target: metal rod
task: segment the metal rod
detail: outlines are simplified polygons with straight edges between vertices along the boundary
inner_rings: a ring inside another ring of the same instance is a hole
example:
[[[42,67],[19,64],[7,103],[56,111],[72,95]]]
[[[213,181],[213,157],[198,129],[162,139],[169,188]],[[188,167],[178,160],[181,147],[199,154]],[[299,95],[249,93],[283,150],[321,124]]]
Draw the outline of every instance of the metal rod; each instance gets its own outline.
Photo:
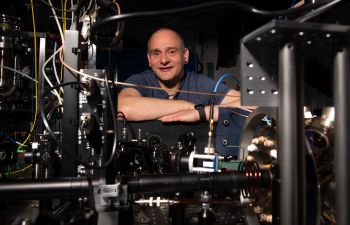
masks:
[[[72,177],[76,176],[76,167],[72,160],[66,152],[70,152],[72,155],[77,156],[78,152],[78,122],[79,124],[78,115],[78,92],[77,90],[67,86],[64,86],[64,98],[63,105],[64,111],[62,121],[62,150],[61,170],[60,172],[61,176]],[[78,54],[72,52],[79,48],[79,32],[72,30],[67,30],[65,33],[64,58],[64,61],[75,69],[79,68],[78,67]],[[66,67],[64,70],[64,82],[76,82],[78,81],[77,77],[72,74]]]
[[[350,220],[349,208],[350,200],[350,196],[349,192],[350,184],[349,174],[350,168],[350,153],[349,155],[350,137],[349,129],[350,127],[350,78],[350,67],[349,46],[341,48],[336,54],[334,61],[334,88],[335,116],[335,150],[336,156],[335,160],[336,170],[336,209],[337,207],[336,216],[338,225],[347,225]]]
[[[74,197],[86,195],[89,195],[89,186],[88,182],[86,178],[61,178],[59,179],[21,179],[1,181],[0,184],[0,199],[45,199],[67,197]],[[95,184],[97,182],[92,182]]]
[[[187,191],[204,190],[228,190],[238,188],[251,187],[255,188],[264,187],[271,187],[271,176],[269,171],[261,171],[261,177],[254,179],[246,177],[245,172],[212,173],[195,174],[195,173],[167,174],[141,175],[141,176],[128,178],[126,182],[128,186],[128,191],[132,193],[145,192],[155,192],[153,191],[162,192]]]
[[[279,52],[279,88],[280,96],[279,119],[278,130],[280,139],[278,148],[280,153],[279,162],[281,173],[281,196],[280,200],[281,216],[281,224],[286,225],[292,225],[297,224],[304,225],[305,223],[305,185],[305,163],[303,113],[303,83],[302,74],[297,63],[297,46],[293,43],[285,43],[281,48]]]

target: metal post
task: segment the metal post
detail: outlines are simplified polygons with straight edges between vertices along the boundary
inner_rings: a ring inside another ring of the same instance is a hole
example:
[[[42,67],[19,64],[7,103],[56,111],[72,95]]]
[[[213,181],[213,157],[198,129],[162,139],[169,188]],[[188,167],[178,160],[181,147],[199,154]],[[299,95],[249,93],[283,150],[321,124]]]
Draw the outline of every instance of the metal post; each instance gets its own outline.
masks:
[[[62,149],[61,170],[60,172],[61,176],[76,176],[77,170],[74,162],[69,157],[69,156],[65,153],[69,151],[73,155],[77,156],[78,146],[78,90],[73,88],[67,85],[64,89],[64,97],[63,108],[64,108],[62,128]],[[77,31],[67,30],[65,33],[64,60],[67,64],[77,70],[78,64],[78,58],[79,36],[79,32]],[[66,68],[64,70],[64,82],[76,82],[80,80]]]
[[[278,144],[279,154],[279,161],[281,176],[281,196],[280,200],[281,216],[281,225],[293,225],[297,224],[301,225],[305,224],[305,182],[305,155],[303,115],[304,98],[303,89],[303,79],[301,69],[297,68],[302,65],[297,62],[298,58],[297,51],[297,46],[293,43],[285,43],[279,51],[279,82],[280,102],[278,123],[278,128],[280,140]]]
[[[343,47],[336,53],[334,61],[334,88],[335,116],[335,150],[336,156],[335,160],[336,170],[336,209],[337,207],[336,216],[338,225],[347,225],[350,220],[349,208],[350,200],[349,187],[350,189],[350,180],[348,175],[350,170],[350,156],[349,152],[350,140],[350,135],[349,131],[350,125],[350,68],[349,45],[347,48]]]
[[[43,96],[44,92],[44,85],[45,81],[42,72],[43,65],[46,59],[45,55],[46,51],[46,38],[44,33],[44,37],[40,37],[39,41],[39,45],[38,70],[38,78],[37,76],[38,82],[38,91],[37,96],[34,97],[37,98],[38,104],[38,110],[40,113],[40,108],[42,107],[41,100]],[[35,159],[35,163],[33,167],[33,178],[36,179],[42,178],[42,168],[39,161]],[[41,117],[39,113],[38,118],[36,124],[36,134],[40,134],[43,130]],[[41,138],[43,137],[38,137]]]

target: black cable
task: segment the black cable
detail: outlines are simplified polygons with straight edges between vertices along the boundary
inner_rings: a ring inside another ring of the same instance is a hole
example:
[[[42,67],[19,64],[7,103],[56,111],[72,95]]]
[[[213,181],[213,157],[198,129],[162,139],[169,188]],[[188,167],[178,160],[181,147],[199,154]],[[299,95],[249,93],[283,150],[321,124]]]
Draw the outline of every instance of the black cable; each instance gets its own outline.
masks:
[[[127,121],[125,114],[121,111],[118,111],[117,113],[117,117],[119,117],[119,114],[123,116],[121,116],[123,119],[123,123],[126,123]]]
[[[121,115],[121,116],[123,120],[122,136],[122,140],[125,140],[123,141],[127,140],[128,132],[128,125],[126,117],[124,113],[120,111],[118,111],[117,114],[117,118],[120,117],[119,115]]]
[[[99,169],[108,167],[113,161],[116,154],[117,144],[117,125],[115,115],[115,110],[113,104],[113,102],[109,88],[109,84],[108,82],[107,75],[105,75],[105,82],[106,92],[108,97],[109,105],[110,103],[110,108],[112,115],[113,120],[114,138],[113,142],[112,151],[108,160],[101,166],[97,167]]]
[[[43,103],[45,99],[43,98],[41,101],[40,113],[43,121],[43,123],[46,129],[49,133],[53,140],[60,146],[61,146],[60,143],[53,132],[47,120],[48,117],[49,120],[53,111],[54,110],[60,107],[62,107],[62,105],[57,105],[52,109],[49,111],[47,116],[45,114],[44,109],[44,105]],[[78,84],[83,85],[83,83],[81,82],[65,82],[67,83],[62,83],[55,86],[51,87],[47,90],[48,92],[61,87],[71,85]],[[44,89],[44,85],[42,85],[42,89]],[[44,94],[41,95],[44,96]]]
[[[108,167],[113,161],[116,154],[117,144],[117,125],[115,117],[113,116],[113,120],[114,138],[113,142],[112,151],[109,158],[103,165],[99,166],[94,166],[90,165],[85,162],[77,161],[78,162],[82,164],[86,167],[92,169],[103,169]],[[110,108],[112,115],[116,115],[115,114],[115,110],[114,109],[113,102],[109,88],[109,84],[108,82],[107,75],[105,76],[106,92],[108,97],[109,105],[110,103]],[[74,156],[70,154],[68,156],[72,157],[73,161],[74,160],[78,159]],[[65,152],[68,153],[68,152],[69,151]]]
[[[64,105],[60,104],[55,106],[51,109],[50,110],[47,114],[47,119],[50,120],[53,113],[56,109],[61,109],[64,107],[62,106]]]
[[[99,38],[100,40],[95,39],[95,42],[93,41],[94,39],[91,39],[91,35],[90,34],[90,39],[92,43],[99,47],[100,50],[109,50],[117,45],[119,42],[123,33],[125,25],[122,21],[121,23],[118,23],[118,26],[117,31],[113,32],[115,36],[111,37],[107,37],[109,36],[105,34],[97,35],[96,33],[96,36],[100,36]],[[109,40],[112,39],[112,41],[108,43],[103,42],[103,40]],[[101,37],[103,38],[101,41]]]
[[[63,149],[62,147],[62,143],[58,140],[56,136],[53,132],[46,118],[46,116],[44,112],[43,101],[46,99],[42,99],[41,104],[40,111],[44,126],[52,138],[56,143],[59,147],[61,149],[67,154],[67,156],[71,158],[75,163],[84,165],[86,167],[90,169],[103,169],[109,166],[113,161],[116,154],[117,142],[117,127],[116,120],[113,116],[113,118],[114,140],[111,154],[108,160],[101,166],[95,166],[91,165],[86,162],[83,162],[70,152]],[[106,76],[105,78],[106,86],[106,90],[108,98],[108,100],[110,103],[111,111],[112,115],[115,115],[115,112],[112,99],[111,94],[108,87],[108,81]],[[81,82],[67,82],[54,86],[49,89],[53,89],[73,84],[81,84]]]
[[[60,141],[57,139],[55,134],[53,133],[51,128],[46,118],[46,116],[44,112],[44,107],[43,101],[45,100],[44,97],[41,101],[41,104],[40,111],[43,123],[46,129],[50,135],[53,140],[55,141],[59,148],[60,149],[62,149],[67,155],[69,157],[76,163],[78,164],[82,164],[87,167],[91,165],[89,165],[86,163],[82,162],[75,156],[70,152],[68,151],[63,150],[61,141]],[[42,88],[44,88],[44,85],[42,85]]]
[[[73,82],[68,82],[59,84],[49,88],[47,91],[51,91],[58,88],[66,86],[78,84],[79,85],[84,85],[84,83],[76,81],[71,81]]]
[[[290,8],[281,10],[273,11],[268,11],[255,8],[247,4],[241,2],[235,1],[216,1],[195,5],[176,9],[164,10],[131,13],[115,15],[110,17],[105,18],[93,24],[90,29],[90,40],[98,46],[97,36],[96,33],[101,27],[105,26],[110,23],[115,22],[120,22],[125,20],[147,18],[167,16],[175,15],[179,16],[191,13],[195,13],[202,12],[215,9],[216,8],[233,8],[240,9],[254,15],[258,16],[269,17],[284,16],[289,15],[293,13],[303,12],[308,10],[313,9],[331,2],[335,0],[324,0],[315,2],[314,4],[306,4],[296,8]],[[116,44],[120,37],[115,37],[109,45],[112,46]]]
[[[44,97],[41,101],[42,105],[41,103],[40,111],[43,123],[46,129],[49,133],[52,138],[56,143],[57,144],[61,147],[61,142],[57,139],[55,134],[53,132],[47,120],[46,116],[44,112],[44,106],[43,101],[45,100]]]

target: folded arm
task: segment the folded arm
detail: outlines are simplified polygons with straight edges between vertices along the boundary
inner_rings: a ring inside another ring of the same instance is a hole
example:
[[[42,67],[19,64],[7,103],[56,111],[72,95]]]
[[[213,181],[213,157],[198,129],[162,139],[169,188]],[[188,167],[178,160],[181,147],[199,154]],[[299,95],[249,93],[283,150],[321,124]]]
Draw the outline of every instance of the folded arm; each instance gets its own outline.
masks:
[[[195,104],[182,100],[169,100],[144,97],[134,88],[125,88],[119,93],[118,98],[118,110],[124,113],[128,121],[133,121],[154,120],[165,116],[173,114],[183,110],[193,109]]]
[[[163,122],[173,122],[177,121],[186,122],[196,122],[200,120],[199,113],[193,108],[189,108],[191,109],[182,110],[178,112],[162,117],[159,119]],[[221,104],[219,105],[215,105],[214,108],[214,112],[213,117],[214,121],[218,121],[218,113],[219,107],[224,107],[241,108],[240,99],[240,94],[239,92],[234,90],[230,90],[221,102]],[[206,120],[209,120],[210,109],[210,105],[205,107],[206,116]]]

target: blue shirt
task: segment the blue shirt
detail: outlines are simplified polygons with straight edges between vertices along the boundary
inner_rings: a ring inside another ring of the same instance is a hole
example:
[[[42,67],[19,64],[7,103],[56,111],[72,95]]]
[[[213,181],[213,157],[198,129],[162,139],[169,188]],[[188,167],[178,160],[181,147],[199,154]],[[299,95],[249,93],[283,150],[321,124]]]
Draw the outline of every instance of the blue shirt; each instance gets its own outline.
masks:
[[[216,82],[208,77],[203,75],[192,72],[185,72],[185,74],[181,81],[179,90],[185,90],[198,92],[202,92],[213,93]],[[150,70],[146,70],[138,74],[134,74],[124,81],[124,82],[139,85],[156,87],[160,87],[160,85],[155,74]],[[178,100],[185,100],[191,102],[195,104],[200,104],[209,105],[210,101],[210,96],[201,94],[185,93],[179,92],[172,98]],[[149,89],[138,87],[132,87],[139,91],[140,94],[144,97],[149,97],[161,99],[168,99],[169,97],[167,93],[163,90],[157,90]],[[216,93],[226,94],[232,89],[227,86],[223,84],[219,84],[219,87]],[[216,105],[220,104],[224,97],[225,96],[215,96],[215,100],[214,104]],[[128,88],[128,86],[124,86],[123,88]]]

